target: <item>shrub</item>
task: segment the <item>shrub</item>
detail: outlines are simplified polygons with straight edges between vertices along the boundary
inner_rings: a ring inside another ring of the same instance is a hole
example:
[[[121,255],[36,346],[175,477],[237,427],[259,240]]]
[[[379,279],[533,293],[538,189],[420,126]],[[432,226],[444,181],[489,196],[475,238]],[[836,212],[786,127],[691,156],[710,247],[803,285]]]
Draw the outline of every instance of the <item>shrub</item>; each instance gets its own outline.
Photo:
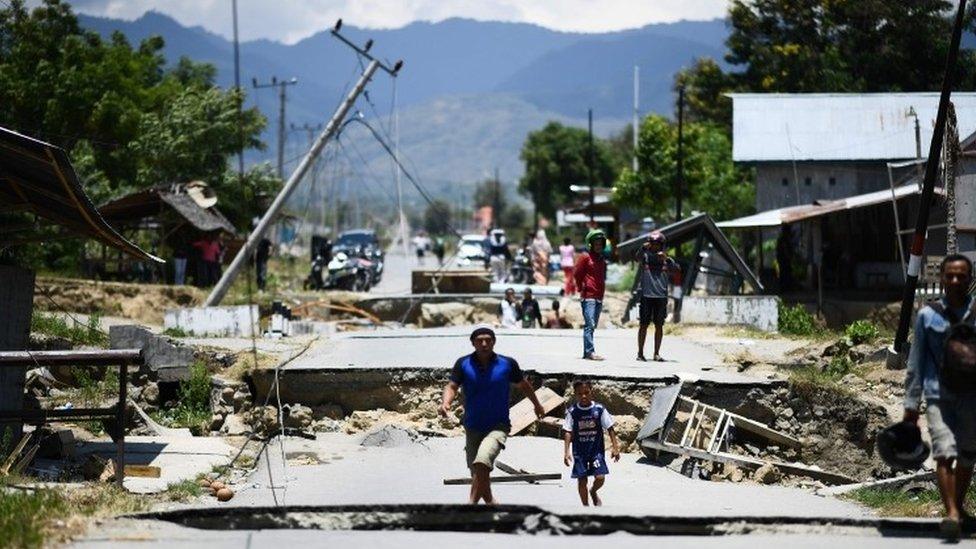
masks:
[[[181,382],[178,393],[179,401],[177,407],[167,410],[162,410],[154,414],[154,418],[162,424],[171,427],[187,427],[195,434],[205,433],[208,429],[212,414],[210,403],[210,375],[204,363],[199,361],[192,364],[189,369],[189,378]]]
[[[70,326],[61,316],[35,311],[31,319],[31,332],[68,339],[72,344],[81,345],[104,346],[108,344],[108,337],[100,328],[100,314],[94,313],[88,317],[87,324],[82,324],[72,319]]]
[[[844,353],[833,356],[824,370],[824,374],[829,378],[834,379],[840,379],[852,371],[854,364],[845,352]]]
[[[789,306],[779,302],[778,307],[778,329],[781,334],[803,336],[809,336],[815,334],[819,328],[815,318],[800,304]]]
[[[846,338],[850,340],[851,344],[856,345],[862,343],[869,343],[879,338],[881,334],[879,328],[871,322],[866,320],[857,320],[846,327],[844,334]]]

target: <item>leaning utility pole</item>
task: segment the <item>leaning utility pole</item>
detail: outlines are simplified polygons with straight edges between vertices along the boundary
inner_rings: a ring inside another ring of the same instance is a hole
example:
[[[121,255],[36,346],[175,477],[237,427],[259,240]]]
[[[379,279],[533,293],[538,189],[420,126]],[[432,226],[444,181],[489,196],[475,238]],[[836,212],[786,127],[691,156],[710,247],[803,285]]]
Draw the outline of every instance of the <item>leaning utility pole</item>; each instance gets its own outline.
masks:
[[[676,178],[676,204],[675,221],[680,221],[682,218],[682,203],[684,182],[683,163],[683,123],[684,101],[684,87],[683,85],[678,88],[679,95],[678,100],[678,132]]]
[[[334,137],[352,106],[376,71],[381,68],[395,78],[402,65],[402,61],[398,61],[393,68],[389,68],[362,49],[354,45],[338,33],[342,23],[340,18],[332,31],[333,35],[354,49],[359,54],[370,60],[360,77],[347,96],[337,109],[323,131],[306,154],[262,217],[246,241],[207,298],[204,306],[215,306],[223,299],[240,270],[251,257],[256,247],[275,218],[329,140]]]
[[[269,83],[263,84],[259,84],[256,78],[252,78],[252,84],[255,89],[270,88],[278,88],[279,92],[279,111],[278,130],[277,169],[279,178],[284,179],[284,155],[286,119],[285,120],[286,90],[287,86],[294,85],[299,81],[294,77],[288,80],[278,81],[274,75]]]
[[[593,114],[592,109],[588,109],[588,160],[587,165],[588,169],[589,189],[589,210],[590,224],[591,228],[595,228],[595,217],[594,213],[595,201],[595,197],[594,162],[593,139]]]
[[[633,84],[634,88],[633,119],[632,125],[633,131],[632,140],[633,146],[632,169],[635,174],[639,171],[638,150],[639,120],[639,68],[636,64],[634,67],[634,80]]]
[[[945,134],[947,113],[953,82],[965,13],[966,0],[960,0],[958,6],[946,61],[938,110],[927,160],[915,231],[912,242],[906,282],[902,299],[899,323],[894,342],[893,350],[898,354],[893,357],[889,352],[889,359],[903,360],[907,350],[907,340],[917,284],[921,271],[927,230],[935,183],[939,166],[939,160]]]

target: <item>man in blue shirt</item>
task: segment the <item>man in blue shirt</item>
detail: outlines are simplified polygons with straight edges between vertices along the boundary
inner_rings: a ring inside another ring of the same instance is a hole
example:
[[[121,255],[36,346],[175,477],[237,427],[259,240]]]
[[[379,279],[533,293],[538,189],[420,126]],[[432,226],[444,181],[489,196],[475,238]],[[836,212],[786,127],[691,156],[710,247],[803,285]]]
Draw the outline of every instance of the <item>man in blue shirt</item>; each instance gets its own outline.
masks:
[[[946,518],[942,525],[944,533],[951,538],[958,538],[961,519],[966,518],[963,508],[964,498],[971,481],[973,464],[976,457],[976,394],[952,394],[940,382],[945,339],[951,323],[930,305],[919,310],[914,329],[914,340],[909,354],[907,370],[904,421],[917,424],[919,417],[919,405],[923,395],[926,403],[926,417],[933,448],[932,455],[936,462],[937,483],[946,511]],[[968,295],[973,273],[972,261],[963,255],[948,255],[942,262],[941,275],[945,294],[941,301],[942,306],[964,322],[973,322],[973,299]]]
[[[487,327],[479,327],[472,332],[470,339],[475,350],[472,354],[458,358],[451,372],[450,379],[443,392],[442,403],[438,412],[446,418],[460,386],[464,392],[464,425],[466,441],[465,449],[468,467],[473,475],[469,503],[476,504],[481,499],[487,504],[498,504],[497,500],[492,496],[489,474],[499,453],[504,447],[511,427],[509,415],[510,385],[517,384],[519,388],[533,404],[536,415],[541,418],[545,413],[530,383],[525,379],[517,362],[512,358],[496,354],[493,350],[496,339],[494,331]]]

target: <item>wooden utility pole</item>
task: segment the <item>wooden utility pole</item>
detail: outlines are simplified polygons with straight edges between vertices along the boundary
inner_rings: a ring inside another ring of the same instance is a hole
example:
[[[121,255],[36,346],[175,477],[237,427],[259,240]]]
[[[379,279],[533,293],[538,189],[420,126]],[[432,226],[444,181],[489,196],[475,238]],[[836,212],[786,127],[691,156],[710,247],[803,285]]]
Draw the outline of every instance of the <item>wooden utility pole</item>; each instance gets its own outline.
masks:
[[[683,85],[678,88],[679,95],[678,98],[678,132],[676,178],[676,203],[675,220],[679,222],[682,218],[682,202],[684,189],[683,158],[683,122],[684,100],[684,87]]]
[[[285,114],[287,97],[286,92],[287,86],[298,84],[298,79],[294,77],[288,80],[284,80],[278,81],[274,75],[269,83],[263,84],[259,84],[256,78],[252,78],[252,84],[255,89],[270,88],[277,88],[279,93],[278,145],[277,152],[277,169],[279,178],[284,179],[284,152],[286,136],[286,121]]]
[[[594,167],[593,132],[593,112],[591,108],[588,111],[588,160],[587,165],[588,169],[589,189],[589,210],[590,224],[591,228],[596,227],[594,211],[595,203],[595,190]]]
[[[0,286],[0,308],[4,315],[4,321],[0,323],[0,351],[20,351],[28,348],[30,325],[33,308],[34,272],[23,268],[8,266],[0,266],[0,277],[4,282]],[[0,367],[0,411],[22,411],[24,402],[25,382],[27,367]],[[0,424],[0,440],[9,440],[8,451],[19,441],[23,432],[23,421]]]

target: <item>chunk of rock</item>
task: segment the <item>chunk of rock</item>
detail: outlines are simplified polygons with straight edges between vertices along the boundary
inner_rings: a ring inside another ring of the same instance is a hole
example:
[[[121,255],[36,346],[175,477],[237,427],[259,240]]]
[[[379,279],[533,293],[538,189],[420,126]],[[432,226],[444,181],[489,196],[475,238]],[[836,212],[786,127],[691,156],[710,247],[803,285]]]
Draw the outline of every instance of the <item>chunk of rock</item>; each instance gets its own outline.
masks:
[[[246,424],[249,425],[254,432],[260,435],[268,435],[278,429],[278,412],[276,408],[272,406],[261,406],[253,408],[244,416]]]
[[[772,484],[778,482],[782,479],[782,474],[777,467],[769,463],[766,463],[758,468],[753,474],[753,478],[758,482],[765,484]]]
[[[401,427],[393,425],[386,425],[368,433],[363,439],[360,445],[364,447],[381,447],[388,448],[404,446],[413,444],[417,442],[422,438],[416,430]]]
[[[627,447],[630,443],[635,441],[637,434],[641,428],[642,422],[635,417],[630,415],[620,415],[614,417],[615,422],[613,427],[620,439],[622,447]]]
[[[231,414],[224,418],[220,431],[223,434],[230,436],[239,436],[248,433],[250,430],[246,421],[241,415],[235,414]]]
[[[310,426],[314,420],[312,410],[310,407],[298,404],[283,405],[283,412],[284,426],[287,428],[304,429]]]
[[[158,405],[160,394],[158,386],[156,383],[149,383],[143,387],[140,396],[140,401],[152,405]]]
[[[451,302],[449,303],[423,303],[421,306],[421,323],[425,327],[455,326],[469,324],[475,309],[470,305],[462,303]]]

